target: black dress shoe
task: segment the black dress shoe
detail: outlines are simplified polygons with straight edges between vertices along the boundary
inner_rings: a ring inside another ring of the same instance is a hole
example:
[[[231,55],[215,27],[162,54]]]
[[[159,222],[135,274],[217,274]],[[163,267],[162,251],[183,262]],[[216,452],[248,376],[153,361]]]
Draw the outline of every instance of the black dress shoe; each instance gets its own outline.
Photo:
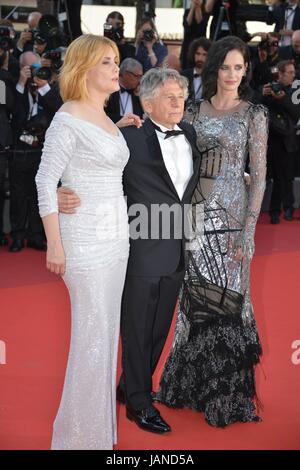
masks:
[[[294,220],[293,213],[294,212],[293,208],[289,208],[284,211],[284,218],[285,220],[290,221]]]
[[[10,252],[17,252],[21,251],[24,247],[24,241],[22,240],[14,240],[11,245],[9,249]]]
[[[120,386],[118,386],[116,392],[116,398],[119,403],[124,404],[125,404],[126,400],[125,399],[125,393],[123,389],[122,390]]]
[[[3,234],[1,234],[0,237],[0,246],[6,246],[8,243],[8,241],[5,235]]]
[[[161,434],[167,433],[171,431],[170,427],[163,419],[160,414],[158,410],[153,406],[148,407],[148,408],[137,411],[126,405],[126,416],[129,420],[133,421],[142,429],[146,431]]]
[[[27,241],[27,246],[28,248],[32,248],[41,251],[46,251],[47,249],[47,247],[43,241],[29,241],[31,240]]]
[[[279,214],[275,213],[273,214],[271,214],[270,219],[270,223],[273,224],[278,224],[280,223],[280,219]]]

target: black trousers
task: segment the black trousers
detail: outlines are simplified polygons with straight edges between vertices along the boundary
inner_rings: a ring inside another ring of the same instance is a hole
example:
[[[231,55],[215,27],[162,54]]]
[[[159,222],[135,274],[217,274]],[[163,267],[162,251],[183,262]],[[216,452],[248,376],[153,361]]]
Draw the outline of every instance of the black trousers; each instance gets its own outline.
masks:
[[[268,159],[271,165],[273,182],[272,192],[270,206],[270,213],[280,213],[282,206],[284,210],[293,208],[294,201],[293,182],[295,170],[295,152],[287,152],[284,145],[282,137],[276,137],[272,135],[269,139],[268,155]]]
[[[3,214],[4,210],[5,194],[4,181],[5,183],[5,176],[7,160],[7,154],[3,151],[0,150],[0,235],[3,235]]]
[[[40,241],[44,239],[43,225],[39,215],[37,193],[35,181],[35,177],[40,163],[41,155],[41,151],[25,151],[20,150],[14,151],[9,166],[10,190],[10,206],[11,232],[13,240],[24,240],[25,237],[33,241]]]
[[[176,272],[168,276],[158,277],[149,277],[127,276],[123,293],[121,322],[123,375],[120,383],[125,389],[127,403],[136,410],[146,408],[151,405],[152,377],[162,352],[170,327],[179,292],[184,276],[184,265],[182,260]]]

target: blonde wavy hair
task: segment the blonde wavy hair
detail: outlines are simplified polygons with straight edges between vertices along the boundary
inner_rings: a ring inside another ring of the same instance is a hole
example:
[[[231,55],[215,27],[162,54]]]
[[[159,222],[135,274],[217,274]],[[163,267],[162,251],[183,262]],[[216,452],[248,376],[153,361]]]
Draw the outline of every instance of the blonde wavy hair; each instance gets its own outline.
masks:
[[[104,56],[107,50],[111,47],[115,53],[119,61],[119,52],[115,43],[108,38],[90,34],[87,34],[79,37],[71,43],[67,49],[63,65],[59,75],[60,93],[64,102],[72,100],[77,100],[86,99],[88,96],[88,92],[86,84],[86,78],[87,72],[97,64]]]

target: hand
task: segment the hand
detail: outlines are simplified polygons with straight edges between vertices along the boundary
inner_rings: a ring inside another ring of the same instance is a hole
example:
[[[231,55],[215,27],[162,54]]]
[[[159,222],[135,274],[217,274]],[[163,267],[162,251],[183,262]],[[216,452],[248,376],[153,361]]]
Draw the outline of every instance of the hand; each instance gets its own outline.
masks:
[[[42,57],[41,60],[41,66],[43,67],[47,67],[51,68],[52,64],[52,63],[51,59],[47,59],[44,57]]]
[[[262,49],[261,50],[258,46],[258,53],[259,59],[261,63],[266,61],[268,56],[268,54],[266,50]]]
[[[23,49],[26,43],[32,40],[32,33],[29,31],[23,31],[22,33],[21,31],[20,37],[17,43],[17,47],[20,47],[18,48]]]
[[[262,92],[264,97],[265,96],[273,96],[274,94],[274,93],[271,88],[271,85],[269,84],[265,84],[263,87]]]
[[[192,4],[191,7],[193,4],[194,8],[201,8],[202,4],[203,4],[203,0],[192,0]]]
[[[290,29],[283,29],[279,31],[279,34],[282,36],[286,36],[291,37],[293,35],[294,31]]]
[[[27,66],[22,67],[20,71],[19,82],[20,85],[25,86],[28,80],[29,78],[30,80],[32,73],[31,75],[31,70],[29,65],[25,65]]]
[[[80,206],[81,203],[79,197],[72,190],[65,187],[60,187],[57,192],[58,200],[58,204],[59,212],[66,214],[72,214],[76,213],[75,209]]]
[[[58,242],[48,242],[47,247],[46,265],[49,270],[53,273],[57,274],[58,275],[64,275],[65,273],[65,269],[66,265],[65,260],[65,254],[61,243],[60,241]]]
[[[139,116],[132,113],[129,113],[125,115],[115,124],[120,128],[129,126],[134,125],[138,128],[140,128],[144,122]]]
[[[34,76],[33,81],[37,86],[39,88],[40,88],[46,85],[47,83],[48,85],[48,81],[47,80],[43,80],[37,77],[35,77]]]
[[[260,37],[262,40],[266,40],[268,36],[268,33],[262,32],[257,32],[252,34],[251,33],[251,38]]]
[[[242,260],[244,255],[243,254],[242,248],[240,247],[238,247],[236,251],[236,253],[234,257],[235,262],[236,261],[240,261]]]

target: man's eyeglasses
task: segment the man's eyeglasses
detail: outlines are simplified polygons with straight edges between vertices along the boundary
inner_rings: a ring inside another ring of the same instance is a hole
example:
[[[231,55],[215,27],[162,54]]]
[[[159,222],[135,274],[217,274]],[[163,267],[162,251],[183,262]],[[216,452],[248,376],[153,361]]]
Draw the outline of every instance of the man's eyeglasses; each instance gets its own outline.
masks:
[[[133,76],[137,79],[141,79],[143,75],[144,74],[135,74],[135,73],[131,71],[127,71],[127,73],[131,74]]]

